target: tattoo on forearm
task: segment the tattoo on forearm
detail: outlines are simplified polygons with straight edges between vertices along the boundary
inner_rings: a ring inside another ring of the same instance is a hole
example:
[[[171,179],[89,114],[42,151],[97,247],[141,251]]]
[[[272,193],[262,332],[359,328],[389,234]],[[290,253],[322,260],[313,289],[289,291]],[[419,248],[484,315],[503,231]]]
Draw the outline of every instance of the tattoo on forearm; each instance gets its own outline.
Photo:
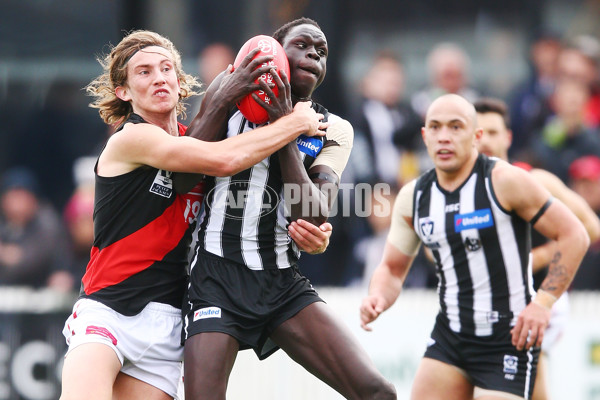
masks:
[[[541,289],[551,292],[565,288],[569,281],[569,276],[567,268],[564,264],[561,264],[562,253],[558,250],[553,256],[548,269],[548,273],[541,286]]]

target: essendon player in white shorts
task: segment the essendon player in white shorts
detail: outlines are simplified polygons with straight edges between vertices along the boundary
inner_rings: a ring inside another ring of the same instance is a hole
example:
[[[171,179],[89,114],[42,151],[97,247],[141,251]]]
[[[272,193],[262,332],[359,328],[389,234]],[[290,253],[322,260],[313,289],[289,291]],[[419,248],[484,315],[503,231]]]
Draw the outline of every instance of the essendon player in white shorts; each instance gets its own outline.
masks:
[[[180,378],[182,352],[179,340],[181,330],[180,311],[187,274],[189,245],[203,196],[201,183],[188,190],[175,190],[174,172],[220,175],[233,174],[249,167],[301,135],[322,135],[320,116],[305,103],[300,104],[290,113],[271,126],[257,129],[250,135],[217,142],[202,141],[197,138],[213,141],[219,136],[219,129],[212,129],[212,120],[242,96],[259,87],[254,81],[267,70],[268,56],[251,60],[258,50],[252,52],[234,72],[226,71],[229,79],[224,80],[217,93],[207,93],[207,98],[188,132],[176,119],[185,107],[181,101],[195,93],[196,80],[182,71],[180,55],[169,39],[150,31],[135,31],[127,35],[101,62],[105,72],[87,86],[88,92],[97,98],[93,104],[107,124],[121,126],[108,140],[95,165],[94,241],[89,263],[82,281],[80,298],[63,329],[69,345],[63,366],[61,399],[107,399],[118,398],[154,400],[176,398]],[[321,248],[327,243],[329,233],[316,227],[305,231]]]

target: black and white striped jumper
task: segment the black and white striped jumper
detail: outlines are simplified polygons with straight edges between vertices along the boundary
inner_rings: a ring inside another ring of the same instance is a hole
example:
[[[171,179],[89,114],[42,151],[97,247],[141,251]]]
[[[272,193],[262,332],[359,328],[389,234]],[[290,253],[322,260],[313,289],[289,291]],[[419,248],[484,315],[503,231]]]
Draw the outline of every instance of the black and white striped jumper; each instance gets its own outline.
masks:
[[[230,177],[207,178],[205,202],[199,225],[196,257],[205,251],[256,270],[289,268],[296,263],[300,256],[299,249],[289,236],[287,227],[290,222],[284,210],[283,183],[278,154],[274,153],[252,167]],[[307,137],[303,135],[296,140],[304,165],[307,170],[326,144],[326,137]],[[246,119],[237,110],[228,121],[228,137],[243,134],[257,127]],[[329,112],[323,107],[313,102],[313,108],[327,117]],[[195,264],[195,258],[192,262],[192,269]]]
[[[532,299],[530,224],[515,214],[504,209],[498,202],[491,183],[491,172],[496,160],[480,154],[471,173],[461,186],[452,192],[442,189],[437,182],[435,170],[430,170],[418,179],[414,193],[413,221],[415,230],[424,244],[432,250],[439,280],[438,289],[441,315],[447,318],[450,327],[454,332],[483,336],[492,335],[497,325],[515,324],[518,315]]]

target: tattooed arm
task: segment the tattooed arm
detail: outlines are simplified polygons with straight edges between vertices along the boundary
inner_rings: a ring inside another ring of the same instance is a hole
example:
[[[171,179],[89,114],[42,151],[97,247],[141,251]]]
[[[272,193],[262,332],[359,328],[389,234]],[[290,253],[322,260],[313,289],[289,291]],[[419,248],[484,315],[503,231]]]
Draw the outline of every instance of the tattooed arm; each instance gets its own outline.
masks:
[[[561,201],[551,198],[550,193],[544,188],[527,172],[503,162],[499,162],[492,172],[492,184],[499,200],[503,207],[514,212],[525,220],[531,222],[534,229],[555,242],[548,273],[534,299],[521,313],[513,330],[513,343],[519,350],[541,344],[550,315],[550,310],[554,302],[568,288],[589,245],[589,237],[582,223]]]

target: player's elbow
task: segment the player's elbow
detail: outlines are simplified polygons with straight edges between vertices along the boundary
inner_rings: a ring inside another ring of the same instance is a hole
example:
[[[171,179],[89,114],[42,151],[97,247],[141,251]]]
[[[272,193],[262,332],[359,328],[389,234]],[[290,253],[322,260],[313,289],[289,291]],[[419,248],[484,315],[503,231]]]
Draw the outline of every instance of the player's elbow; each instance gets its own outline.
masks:
[[[209,175],[219,177],[223,177],[232,176],[244,169],[240,160],[240,157],[230,154],[225,154],[220,156],[215,159],[211,169],[213,169],[213,173]]]
[[[577,248],[581,254],[585,254],[589,248],[591,240],[587,230],[585,228],[582,223],[577,223],[579,224],[574,225],[571,233],[572,241]]]
[[[590,240],[590,243],[594,243],[600,240],[600,221],[596,220],[591,223],[587,224],[586,225],[587,232]]]

